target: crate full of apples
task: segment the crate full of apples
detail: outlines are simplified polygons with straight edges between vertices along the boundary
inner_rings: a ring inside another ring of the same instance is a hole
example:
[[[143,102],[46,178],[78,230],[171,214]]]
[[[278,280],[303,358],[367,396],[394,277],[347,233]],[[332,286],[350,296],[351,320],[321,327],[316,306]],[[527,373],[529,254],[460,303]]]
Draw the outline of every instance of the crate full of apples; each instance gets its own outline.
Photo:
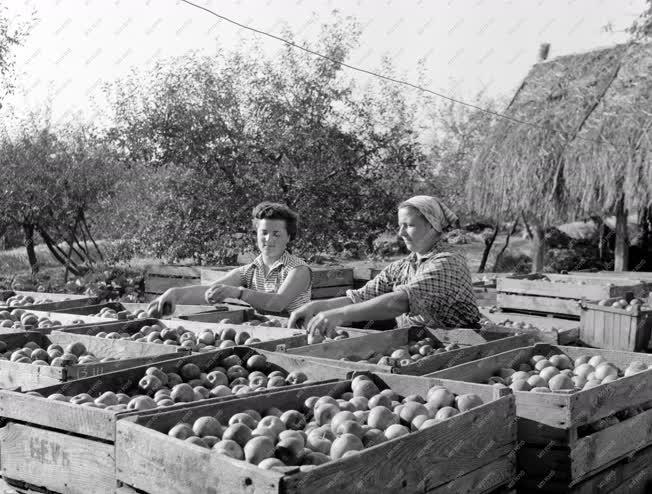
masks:
[[[597,302],[581,304],[582,311],[580,315],[580,340],[589,345],[600,348],[628,351],[643,351],[647,349],[652,331],[652,307],[648,304],[647,300],[636,297],[628,296],[602,299]]]
[[[652,442],[647,434],[642,435],[632,431],[649,430],[652,426],[652,355],[647,354],[590,348],[537,344],[533,346],[517,349],[433,373],[433,377],[456,379],[466,382],[481,383],[488,387],[513,390],[516,400],[516,412],[519,419],[519,438],[528,446],[518,453],[531,456],[541,453],[539,462],[566,474],[575,480],[645,446]],[[541,452],[552,444],[554,451],[549,454]]]
[[[260,353],[245,347],[232,347],[208,353],[195,354],[44,387],[25,392],[0,389],[0,418],[8,424],[0,431],[0,461],[3,477],[29,483],[56,492],[111,492],[115,485],[115,442],[116,425],[120,418],[135,413],[144,415],[164,410],[170,411],[201,403],[214,403],[249,396],[263,397],[281,390],[298,390],[312,382],[327,382],[345,378],[348,371],[269,352]],[[63,469],[47,455],[32,456],[34,442],[50,445],[60,458],[75,458]]]
[[[497,486],[507,481],[514,466],[508,453],[514,444],[513,398],[509,390],[483,389],[474,385],[409,376],[366,374],[335,383],[317,384],[301,388],[300,393],[281,391],[261,397],[254,396],[216,404],[197,404],[179,410],[126,418],[117,423],[116,458],[118,480],[145,492],[170,493],[184,489],[203,493],[209,485],[218,492],[249,492],[263,489],[270,492],[360,492],[378,490],[383,492],[429,490],[455,481],[457,487],[472,490],[480,480],[477,472],[485,472]],[[489,475],[491,471],[503,472],[505,477]],[[153,467],[161,475],[151,476]]]

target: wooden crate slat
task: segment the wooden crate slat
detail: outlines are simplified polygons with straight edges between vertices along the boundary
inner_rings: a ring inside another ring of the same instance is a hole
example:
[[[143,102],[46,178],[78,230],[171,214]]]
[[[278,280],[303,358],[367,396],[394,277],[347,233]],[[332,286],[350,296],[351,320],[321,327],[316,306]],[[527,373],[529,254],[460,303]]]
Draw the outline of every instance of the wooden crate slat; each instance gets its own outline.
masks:
[[[320,288],[339,286],[347,286],[352,289],[354,276],[352,268],[339,267],[335,266],[331,267],[321,266],[310,266],[312,273],[311,281],[313,291]],[[223,270],[209,269],[200,268],[201,276],[201,284],[208,284],[212,283],[221,277],[228,269]]]
[[[145,271],[148,276],[173,277],[196,278],[200,278],[201,274],[201,268],[197,266],[187,266],[169,265],[153,264],[145,267]]]
[[[514,461],[510,456],[504,456],[473,471],[433,489],[428,489],[428,483],[424,484],[428,494],[468,494],[477,493],[486,494],[493,493],[498,494],[497,488],[513,479],[515,470]]]
[[[497,291],[517,294],[547,296],[561,298],[596,300],[623,296],[628,292],[632,292],[636,295],[644,296],[648,291],[644,284],[636,280],[622,279],[614,280],[610,282],[598,279],[573,277],[565,275],[546,275],[551,281],[510,278],[501,278],[497,280]]]
[[[518,295],[503,293],[497,293],[497,305],[502,308],[517,310],[530,311],[544,313],[563,314],[580,317],[581,309],[577,300],[534,296]]]
[[[113,446],[95,441],[16,423],[8,423],[0,432],[2,447],[0,451],[0,464],[3,477],[23,481],[36,486],[46,486],[55,492],[80,494],[95,493],[112,493],[115,488],[115,472],[113,468],[115,450]]]
[[[345,296],[347,290],[352,289],[352,286],[337,286],[317,288],[312,288],[312,299],[314,300],[341,297]]]
[[[311,266],[312,276],[311,278],[313,290],[319,288],[345,285],[351,287],[353,286],[354,276],[353,268],[338,267],[334,266],[330,267]]]
[[[577,479],[593,473],[603,468],[605,464],[629,454],[633,448],[637,450],[643,449],[652,443],[652,409],[651,409],[599,432],[579,439],[571,450],[570,455],[572,467],[572,478]]]

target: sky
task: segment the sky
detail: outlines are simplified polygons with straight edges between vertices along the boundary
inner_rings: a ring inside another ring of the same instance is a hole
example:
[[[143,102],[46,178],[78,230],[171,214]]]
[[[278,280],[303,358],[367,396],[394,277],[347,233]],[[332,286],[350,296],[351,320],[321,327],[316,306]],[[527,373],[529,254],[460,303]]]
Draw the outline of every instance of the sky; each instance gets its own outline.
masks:
[[[628,36],[624,31],[644,9],[645,0],[195,0],[198,4],[246,25],[278,35],[288,26],[298,39],[315,40],[321,23],[328,22],[335,8],[343,15],[356,17],[363,29],[359,45],[347,63],[377,72],[382,56],[390,56],[401,78],[416,83],[421,59],[428,89],[471,102],[480,91],[493,98],[507,98],[513,93],[536,60],[540,43],[551,43],[550,58],[625,42]],[[282,43],[247,31],[178,0],[0,0],[15,19],[27,19],[32,11],[37,19],[23,47],[16,50],[16,90],[0,112],[0,118],[7,117],[9,107],[18,112],[41,108],[50,100],[54,118],[64,120],[74,115],[90,119],[103,104],[102,85],[129,73],[133,67],[146,67],[156,59],[181,55],[193,50],[206,54],[213,54],[217,48],[236,49],[246,40],[257,36],[268,54],[272,55],[282,48]],[[347,70],[347,74],[364,84],[370,76]]]

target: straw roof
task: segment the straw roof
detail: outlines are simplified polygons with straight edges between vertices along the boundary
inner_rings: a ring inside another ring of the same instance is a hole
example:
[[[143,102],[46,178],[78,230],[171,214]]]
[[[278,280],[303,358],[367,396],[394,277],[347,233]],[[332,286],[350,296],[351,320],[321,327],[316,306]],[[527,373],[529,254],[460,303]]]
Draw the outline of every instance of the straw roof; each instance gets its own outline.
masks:
[[[652,142],[650,134],[652,127],[652,44],[629,44],[561,57],[534,65],[504,113],[510,117],[535,124],[526,125],[499,118],[472,166],[468,189],[470,203],[475,210],[498,216],[517,214],[521,210],[535,215],[545,222],[572,218],[582,214],[612,212],[624,193],[626,208],[634,209],[649,205],[652,195]]]

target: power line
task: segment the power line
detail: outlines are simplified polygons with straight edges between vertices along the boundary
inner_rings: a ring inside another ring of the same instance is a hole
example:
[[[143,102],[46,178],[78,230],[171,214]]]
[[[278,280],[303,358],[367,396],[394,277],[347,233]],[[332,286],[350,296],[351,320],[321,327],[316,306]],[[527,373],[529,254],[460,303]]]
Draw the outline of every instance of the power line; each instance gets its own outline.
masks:
[[[188,0],[180,0],[189,5],[205,11],[219,18],[237,26],[282,42],[288,45],[352,70],[376,77],[395,83],[400,84],[425,92],[454,103],[463,105],[503,119],[511,121],[518,124],[525,125],[547,131],[555,132],[560,134],[567,138],[570,137],[602,145],[606,143],[600,141],[575,135],[570,132],[560,130],[519,119],[478,106],[417,85],[410,82],[397,79],[362,68],[356,67],[322,54],[281,37],[253,27],[245,25],[200,5],[198,5]],[[616,145],[609,143],[612,147],[627,147],[623,145]]]

